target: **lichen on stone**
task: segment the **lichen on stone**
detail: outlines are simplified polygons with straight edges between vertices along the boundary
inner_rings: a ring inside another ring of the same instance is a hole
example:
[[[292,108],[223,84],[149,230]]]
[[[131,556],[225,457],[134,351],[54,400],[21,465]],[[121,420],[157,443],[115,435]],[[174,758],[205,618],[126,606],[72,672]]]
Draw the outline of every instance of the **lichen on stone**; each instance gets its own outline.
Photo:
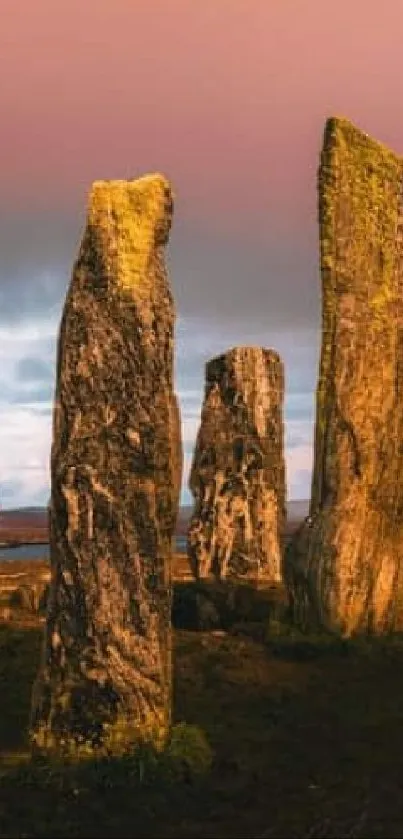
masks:
[[[119,180],[94,182],[89,199],[88,228],[99,242],[99,249],[108,272],[117,286],[138,295],[149,294],[147,266],[156,246],[162,246],[167,242],[171,223],[173,197],[170,184],[164,176],[157,173],[131,181]]]
[[[206,387],[201,419],[191,470],[189,485],[195,499],[195,506],[188,533],[188,550],[195,576],[201,578],[211,575],[221,579],[229,578],[279,581],[281,577],[281,557],[280,536],[284,522],[285,494],[285,468],[283,446],[283,408],[284,378],[282,362],[275,351],[257,347],[236,347],[206,364]]]
[[[105,748],[117,751],[137,737],[168,738],[171,721],[172,676],[171,653],[171,552],[179,500],[182,464],[179,409],[173,387],[174,306],[163,255],[172,220],[172,191],[166,178],[155,174],[135,181],[96,181],[90,193],[87,223],[62,314],[57,353],[57,373],[51,458],[50,548],[52,576],[49,593],[43,656],[32,699],[31,737],[36,748]]]
[[[312,525],[303,525],[287,551],[286,564],[291,596],[297,613],[335,631],[350,634],[356,631],[380,631],[400,625],[403,593],[398,560],[403,536],[398,512],[403,506],[400,441],[403,421],[401,400],[403,303],[402,235],[403,203],[403,160],[344,119],[330,118],[326,124],[318,178],[321,271],[322,283],[322,345],[317,394],[314,464],[310,512]]]

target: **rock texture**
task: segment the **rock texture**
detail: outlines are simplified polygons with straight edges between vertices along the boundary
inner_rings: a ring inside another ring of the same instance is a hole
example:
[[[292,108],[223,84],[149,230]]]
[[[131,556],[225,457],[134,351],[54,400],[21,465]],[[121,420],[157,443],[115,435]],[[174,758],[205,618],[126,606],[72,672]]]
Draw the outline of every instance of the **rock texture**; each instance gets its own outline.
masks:
[[[357,632],[380,632],[403,628],[403,177],[403,161],[343,119],[330,119],[326,124],[319,176],[319,210],[323,299],[321,360],[317,396],[315,453],[310,514],[287,549],[285,568],[296,620],[306,626],[315,625],[348,636]]]
[[[188,552],[196,578],[204,578],[213,575],[220,580],[226,577],[260,579],[275,582],[281,580],[281,557],[280,538],[285,516],[285,475],[282,406],[284,387],[283,365],[277,353],[271,350],[251,347],[236,347],[206,364],[206,387],[200,427],[196,443],[189,484],[195,499],[195,507],[188,532]]]
[[[161,743],[170,726],[171,703],[170,564],[181,477],[180,417],[173,389],[174,306],[164,263],[164,248],[169,236],[173,205],[170,185],[162,175],[150,175],[136,181],[95,181],[90,197],[87,223],[64,308],[59,335],[51,465],[52,486],[50,512],[51,578],[43,659],[33,696],[31,732],[34,747],[47,749],[103,747],[113,753],[138,738],[149,737]]]

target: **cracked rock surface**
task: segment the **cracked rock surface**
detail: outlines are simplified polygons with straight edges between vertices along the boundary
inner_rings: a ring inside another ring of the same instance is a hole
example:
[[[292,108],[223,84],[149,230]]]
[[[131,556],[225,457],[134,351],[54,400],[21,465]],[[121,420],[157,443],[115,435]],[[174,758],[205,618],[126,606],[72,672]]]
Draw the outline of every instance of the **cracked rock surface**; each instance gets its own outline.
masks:
[[[174,306],[164,260],[164,248],[169,236],[173,204],[170,183],[158,174],[131,181],[95,181],[90,194],[86,227],[63,310],[57,349],[57,375],[53,423],[50,520],[51,580],[42,663],[33,692],[31,730],[33,743],[40,749],[67,748],[72,744],[118,751],[139,736],[163,740],[169,730],[171,715],[171,556],[181,481],[181,450],[179,411],[173,387]]]
[[[299,624],[324,628],[346,636],[357,632],[376,633],[403,629],[403,197],[403,160],[343,119],[332,119],[326,123],[319,175],[319,207],[322,291],[322,344],[317,399],[314,466],[310,517],[300,528],[286,551],[285,572],[295,617]]]
[[[188,550],[194,573],[197,578],[212,576],[218,579],[232,578],[281,582],[281,554],[280,537],[284,525],[285,509],[285,468],[283,446],[283,405],[284,383],[283,366],[277,352],[259,347],[236,347],[223,355],[213,359],[206,365],[205,396],[189,482],[195,501],[195,506],[188,533]]]

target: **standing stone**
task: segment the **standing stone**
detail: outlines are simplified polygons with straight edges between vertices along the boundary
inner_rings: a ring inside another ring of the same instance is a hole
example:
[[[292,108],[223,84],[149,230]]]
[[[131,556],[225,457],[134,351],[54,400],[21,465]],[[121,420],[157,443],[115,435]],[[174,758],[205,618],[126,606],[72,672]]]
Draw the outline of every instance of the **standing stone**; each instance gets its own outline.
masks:
[[[285,517],[285,468],[283,448],[283,429],[282,406],[284,391],[283,365],[277,353],[271,350],[251,347],[237,347],[207,363],[205,395],[190,477],[189,485],[195,499],[195,507],[188,534],[188,551],[195,576],[200,579],[212,575],[219,579],[229,577],[276,582],[281,580],[281,560],[280,537]]]
[[[169,236],[173,205],[170,184],[159,174],[130,181],[95,181],[90,196],[87,223],[64,308],[58,344],[56,389],[51,460],[50,540],[51,544],[51,581],[43,658],[33,695],[31,732],[34,748],[58,751],[82,743],[88,750],[100,746],[115,754],[137,739],[148,738],[162,743],[170,727],[171,707],[170,563],[181,476],[181,454],[179,412],[173,389],[174,306],[164,262],[164,248]]]
[[[319,176],[319,211],[323,300],[322,307],[322,347],[317,397],[315,451],[310,516],[301,527],[287,550],[285,567],[295,619],[305,627],[316,626],[347,636],[357,632],[380,632],[403,628],[403,299],[403,161],[343,119],[330,119],[326,124]]]

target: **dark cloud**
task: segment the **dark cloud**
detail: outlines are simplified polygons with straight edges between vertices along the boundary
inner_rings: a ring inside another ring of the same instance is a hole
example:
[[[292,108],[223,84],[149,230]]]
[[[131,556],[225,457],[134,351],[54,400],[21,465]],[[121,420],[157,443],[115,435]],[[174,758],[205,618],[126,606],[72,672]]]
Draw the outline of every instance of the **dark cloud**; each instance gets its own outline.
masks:
[[[53,379],[54,372],[52,364],[43,360],[42,358],[24,357],[18,361],[16,368],[16,377],[19,382],[33,382],[43,381],[48,382]]]
[[[201,400],[204,391],[205,381],[205,364],[213,357],[239,344],[246,344],[269,347],[277,350],[283,360],[285,372],[285,405],[289,413],[300,410],[307,415],[312,414],[314,403],[314,394],[316,387],[319,350],[319,331],[315,329],[288,329],[283,331],[267,329],[257,322],[237,317],[218,324],[215,320],[192,317],[181,319],[178,325],[176,340],[176,379],[178,389],[184,391],[199,391]]]
[[[173,231],[169,255],[170,272],[180,314],[184,317],[197,317],[212,322],[215,326],[235,320],[244,322],[248,327],[268,334],[272,331],[311,329],[319,325],[320,286],[319,281],[316,226],[310,223],[304,231],[304,237],[298,240],[290,229],[291,242],[287,242],[287,231],[280,236],[270,232],[270,218],[267,219],[267,237],[253,236],[253,229],[241,236],[192,229],[179,219]]]
[[[212,266],[217,256],[215,272],[206,269],[204,285],[200,268],[200,284],[191,272],[186,276],[186,268],[179,253],[175,271],[170,257],[172,282],[178,305],[175,351],[175,376],[182,420],[184,461],[182,501],[189,504],[188,474],[199,424],[205,385],[205,364],[212,358],[239,344],[272,347],[280,353],[285,365],[285,387],[284,414],[286,429],[286,446],[292,457],[289,484],[292,497],[306,497],[310,473],[305,467],[310,458],[308,449],[312,432],[320,330],[306,302],[302,305],[302,291],[295,295],[278,285],[273,290],[265,275],[263,280],[265,246],[259,244],[260,252],[252,268],[252,251],[246,242],[246,256],[239,241],[232,253],[228,238],[220,243],[216,237],[207,235],[204,255],[200,244],[197,258]],[[13,333],[12,343],[5,344],[7,365],[0,387],[0,405],[11,408],[28,407],[30,416],[44,422],[51,417],[55,380],[56,338],[63,303],[78,243],[64,245],[64,268],[57,261],[58,247],[53,253],[46,241],[46,230],[39,225],[35,233],[48,248],[47,266],[40,264],[42,251],[31,244],[30,261],[18,249],[8,266],[16,282],[3,282],[6,304],[1,315],[8,341]],[[24,471],[24,484],[15,484],[15,494],[9,497],[9,504],[30,503],[45,503],[49,490],[40,471],[35,469]],[[38,445],[40,423],[31,445],[33,455]],[[250,253],[250,273],[244,280]],[[10,460],[10,470],[22,475]],[[40,323],[47,327],[41,331]]]
[[[35,403],[51,403],[54,394],[55,376],[54,364],[50,361],[37,355],[33,356],[25,355],[16,359],[13,374],[0,380],[0,402],[4,405],[26,405],[35,406]],[[48,347],[43,346],[45,354]]]
[[[12,384],[0,380],[0,406],[19,406],[29,405],[30,407],[35,406],[33,410],[38,410],[42,414],[46,414],[50,413],[50,407],[44,408],[36,408],[35,403],[49,403],[53,400],[54,390],[53,380],[39,385],[35,383],[30,383],[22,387],[17,382]]]
[[[77,213],[23,212],[18,217],[14,214],[8,215],[3,211],[0,216],[0,250],[1,254],[0,275],[0,323],[8,325],[28,320],[33,321],[43,316],[50,317],[59,317],[81,234],[83,220],[81,212],[79,207]]]
[[[249,332],[255,329],[266,334],[270,344],[270,332],[277,330],[316,328],[319,315],[319,291],[316,250],[306,238],[302,242],[294,241],[289,248],[286,233],[283,240],[270,236],[270,221],[266,240],[251,235],[241,238],[191,226],[182,219],[177,219],[167,257],[178,314],[184,317],[195,317],[217,329],[220,325],[240,321]],[[59,318],[77,252],[85,218],[85,206],[77,207],[75,212],[24,213],[20,216],[13,215],[0,217],[0,323],[11,323],[42,316]]]
[[[9,404],[16,405],[20,405],[36,403],[47,403],[53,399],[54,391],[53,384],[49,383],[40,387],[33,387],[21,389],[14,388],[9,399]]]

